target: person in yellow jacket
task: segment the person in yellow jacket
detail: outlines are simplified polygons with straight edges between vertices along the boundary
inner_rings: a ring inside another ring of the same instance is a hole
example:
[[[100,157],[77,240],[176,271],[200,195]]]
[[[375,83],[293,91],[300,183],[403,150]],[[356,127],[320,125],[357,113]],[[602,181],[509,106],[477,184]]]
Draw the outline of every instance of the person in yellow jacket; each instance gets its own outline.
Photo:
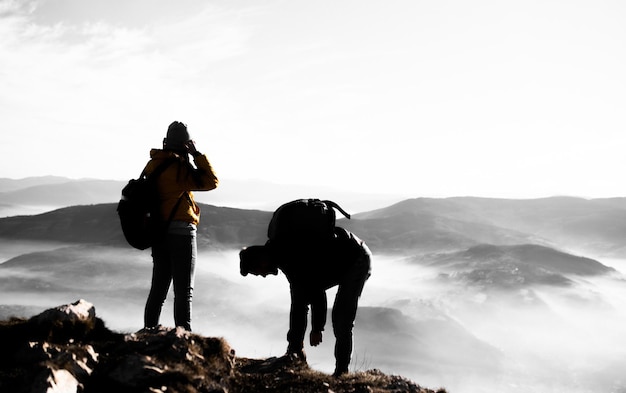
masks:
[[[166,220],[171,217],[167,230],[163,237],[152,246],[153,267],[151,288],[147,299],[144,316],[144,325],[147,330],[158,326],[161,313],[171,282],[174,288],[174,319],[176,326],[191,331],[192,302],[197,252],[196,230],[200,220],[200,208],[194,200],[193,191],[206,191],[216,189],[218,180],[206,155],[199,152],[191,139],[186,124],[176,121],[169,125],[162,149],[152,149],[150,153],[151,160],[147,164],[144,172],[148,175],[165,162],[169,162],[164,171],[157,177],[157,188],[159,195],[161,219]],[[193,166],[188,156],[193,156]]]

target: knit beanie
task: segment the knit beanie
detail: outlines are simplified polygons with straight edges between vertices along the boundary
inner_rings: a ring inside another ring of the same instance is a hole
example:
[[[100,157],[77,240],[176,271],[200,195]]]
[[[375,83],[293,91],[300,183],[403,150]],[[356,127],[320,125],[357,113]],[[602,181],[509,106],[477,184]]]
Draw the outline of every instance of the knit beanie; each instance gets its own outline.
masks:
[[[175,121],[170,124],[168,128],[166,137],[164,140],[164,150],[182,151],[186,151],[185,143],[191,139],[186,125],[181,122]]]

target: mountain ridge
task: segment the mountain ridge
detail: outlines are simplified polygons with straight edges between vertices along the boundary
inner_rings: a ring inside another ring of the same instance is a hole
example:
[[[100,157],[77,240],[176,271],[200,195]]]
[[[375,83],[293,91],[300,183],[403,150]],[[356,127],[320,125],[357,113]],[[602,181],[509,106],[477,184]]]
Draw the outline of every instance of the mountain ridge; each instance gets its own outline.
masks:
[[[119,201],[122,189],[129,180],[92,179],[74,179],[55,176],[45,176],[20,179],[0,178],[0,216],[41,213],[54,209],[76,205],[103,203],[113,203]],[[369,210],[375,207],[387,205],[406,198],[406,196],[386,193],[361,193],[318,185],[281,184],[260,180],[220,179],[220,187],[210,192],[197,192],[194,197],[200,203],[246,209],[257,209],[274,210],[287,200],[305,198],[315,195],[325,195],[324,199],[332,199],[342,201],[352,212]]]
[[[353,217],[362,220],[375,220],[389,224],[395,219],[401,222],[409,220],[409,217],[422,217],[428,219],[437,218],[439,225],[444,221],[469,223],[500,228],[504,231],[496,244],[532,243],[573,250],[578,253],[591,252],[600,256],[626,256],[626,198],[587,199],[575,197],[555,197],[532,199],[510,199],[467,197],[440,198],[415,198],[404,200],[388,207],[358,214]],[[523,238],[507,240],[505,235],[516,237],[516,233]],[[473,228],[465,228],[462,233],[473,234]],[[420,224],[413,220],[414,228]],[[478,243],[490,243],[478,239]],[[380,230],[391,230],[388,226]]]
[[[31,216],[17,216],[0,218],[0,238],[12,239],[45,240],[73,243],[91,243],[106,244],[116,246],[127,246],[120,227],[119,220],[116,210],[118,204],[104,204],[73,206],[57,209],[49,212]],[[198,231],[199,237],[199,246],[204,247],[212,246],[221,247],[241,247],[249,243],[263,241],[262,237],[265,232],[263,228],[269,220],[270,213],[257,210],[246,210],[201,204],[203,218],[208,224],[201,225]]]
[[[339,219],[337,224],[355,232],[367,242],[370,247],[382,252],[390,253],[453,251],[467,248],[480,244],[508,245],[521,244],[537,244],[580,254],[590,253],[599,256],[626,256],[626,203],[621,199],[588,200],[577,198],[552,198],[529,200],[509,200],[466,197],[443,199],[419,198],[405,200],[384,208],[355,214],[351,220]],[[115,203],[103,204],[72,206],[40,214],[0,218],[0,238],[17,239],[57,240],[72,242],[92,242],[125,245],[120,229]],[[273,212],[255,209],[246,209],[200,204],[202,211],[202,221],[198,231],[200,247],[240,247],[266,242],[266,229]]]

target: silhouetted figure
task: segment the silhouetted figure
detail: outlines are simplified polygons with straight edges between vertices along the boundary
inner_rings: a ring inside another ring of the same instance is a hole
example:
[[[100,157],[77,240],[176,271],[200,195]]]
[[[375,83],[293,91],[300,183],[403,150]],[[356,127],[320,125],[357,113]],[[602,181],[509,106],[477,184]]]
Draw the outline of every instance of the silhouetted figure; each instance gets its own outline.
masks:
[[[145,309],[144,322],[146,329],[158,326],[161,312],[171,283],[174,287],[174,316],[175,324],[191,331],[192,301],[197,251],[196,232],[200,217],[200,207],[195,203],[192,191],[205,191],[215,189],[219,182],[206,156],[200,153],[191,139],[186,124],[175,121],[168,128],[166,137],[163,142],[163,149],[152,149],[150,153],[151,160],[147,163],[145,171],[148,175],[164,162],[171,161],[157,179],[157,187],[161,204],[160,211],[162,218],[172,217],[170,223],[162,239],[156,242],[152,247],[153,266],[152,283]],[[189,154],[193,157],[195,167],[190,163]]]
[[[364,242],[356,236],[342,228],[335,227],[335,238],[314,250],[310,249],[276,248],[271,243],[261,246],[252,246],[240,251],[240,272],[245,277],[248,273],[265,277],[269,274],[277,275],[279,269],[284,273],[290,283],[291,301],[287,354],[294,354],[305,361],[304,340],[307,323],[308,306],[311,305],[311,323],[310,344],[315,347],[321,343],[327,316],[327,303],[326,290],[334,286],[339,286],[332,311],[332,321],[333,331],[336,339],[335,352],[336,365],[334,375],[338,376],[348,372],[348,368],[351,358],[353,343],[353,330],[358,304],[364,285],[371,273],[371,252]]]

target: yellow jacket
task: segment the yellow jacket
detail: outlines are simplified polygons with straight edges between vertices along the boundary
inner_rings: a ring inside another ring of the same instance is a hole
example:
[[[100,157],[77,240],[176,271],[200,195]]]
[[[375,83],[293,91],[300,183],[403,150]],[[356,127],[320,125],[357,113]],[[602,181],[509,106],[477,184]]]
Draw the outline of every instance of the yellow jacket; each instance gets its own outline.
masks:
[[[194,157],[195,168],[182,156],[175,152],[157,149],[152,149],[150,153],[151,159],[147,164],[144,171],[147,176],[168,158],[174,161],[159,176],[157,180],[157,187],[159,192],[161,205],[161,216],[164,220],[168,219],[178,200],[182,195],[182,199],[172,220],[188,222],[198,226],[200,219],[200,208],[195,202],[192,191],[206,191],[215,189],[218,184],[218,180],[206,155],[199,154]],[[185,191],[189,194],[189,199],[184,195]]]

